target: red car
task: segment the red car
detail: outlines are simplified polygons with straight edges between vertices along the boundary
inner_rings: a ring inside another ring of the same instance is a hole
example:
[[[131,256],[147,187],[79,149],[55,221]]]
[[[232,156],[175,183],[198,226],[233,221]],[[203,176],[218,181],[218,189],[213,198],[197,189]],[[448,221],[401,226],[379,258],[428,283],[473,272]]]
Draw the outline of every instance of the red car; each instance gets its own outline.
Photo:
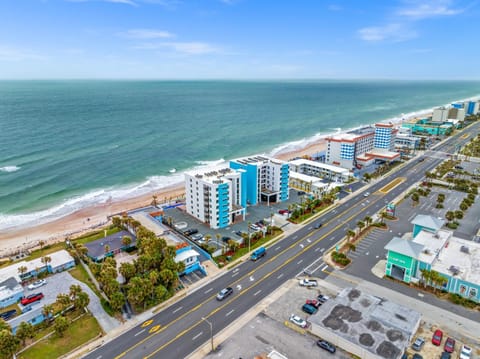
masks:
[[[44,297],[43,293],[37,293],[30,295],[21,299],[21,304],[23,305],[27,305],[35,302],[40,300]]]
[[[306,304],[316,307],[314,308],[318,308],[322,305],[321,304],[318,300],[313,300],[307,299],[305,304]]]
[[[443,332],[441,330],[437,329],[434,333],[432,339],[432,344],[437,345],[435,346],[440,346],[442,341],[443,336]]]
[[[455,348],[455,340],[449,337],[448,337],[445,343],[444,347],[444,351],[448,352],[449,353],[453,353]]]

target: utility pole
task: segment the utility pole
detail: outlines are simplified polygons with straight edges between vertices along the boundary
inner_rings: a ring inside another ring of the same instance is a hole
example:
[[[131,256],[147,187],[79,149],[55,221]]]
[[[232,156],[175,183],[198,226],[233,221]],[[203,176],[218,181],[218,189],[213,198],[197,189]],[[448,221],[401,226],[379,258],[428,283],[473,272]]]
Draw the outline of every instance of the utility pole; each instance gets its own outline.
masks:
[[[211,336],[210,334],[211,340],[211,351],[214,352],[213,334],[213,324],[205,318],[203,316],[202,319],[203,320],[210,326],[210,332]]]

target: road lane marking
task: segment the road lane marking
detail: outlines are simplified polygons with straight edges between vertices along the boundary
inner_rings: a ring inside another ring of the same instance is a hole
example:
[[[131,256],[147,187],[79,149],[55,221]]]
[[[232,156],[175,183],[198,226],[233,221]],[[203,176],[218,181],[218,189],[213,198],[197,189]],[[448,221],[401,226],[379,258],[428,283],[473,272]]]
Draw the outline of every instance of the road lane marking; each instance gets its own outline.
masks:
[[[146,331],[146,329],[142,329],[142,330],[138,332],[134,335],[135,337],[141,334]]]
[[[279,246],[275,248],[275,251],[277,251],[282,247],[280,246]]]
[[[115,357],[115,359],[122,358],[129,352],[138,347],[157,334],[162,332],[175,323],[176,323],[188,315],[197,310],[203,305],[215,297],[210,297],[190,310],[186,311],[171,322],[161,328],[161,329],[158,333],[152,334],[129,347],[129,348]],[[329,235],[340,228],[344,224],[356,216],[359,212],[355,212],[344,221],[333,228],[304,249],[303,249],[282,263],[276,270],[277,271],[287,265],[290,261],[304,253],[309,249],[323,240]],[[173,342],[182,335],[177,335],[176,337],[168,341],[146,356],[147,359],[151,357]],[[245,274],[236,281],[232,285],[239,282],[246,277],[257,270],[259,270],[265,266],[267,262],[266,261],[248,274]],[[283,250],[283,251],[276,255],[277,258],[289,250],[294,248],[298,243],[293,243],[288,247]],[[270,272],[265,277],[258,281],[253,285],[245,290],[249,290],[270,276],[274,272]],[[359,205],[358,203],[344,210],[346,215]],[[212,315],[223,307],[219,307],[210,313]],[[223,305],[227,305],[232,301],[229,301]],[[236,296],[233,300],[235,300],[240,296]],[[190,331],[195,326],[196,325],[190,327]],[[300,248],[304,248],[302,244]],[[376,203],[377,202],[373,202],[372,205]],[[335,236],[331,237],[335,239]],[[237,287],[241,287],[239,284]]]
[[[293,240],[296,240],[298,237],[298,235],[297,235],[293,237]]]
[[[278,279],[282,278],[284,274],[282,272],[278,277],[277,275],[277,279]]]
[[[297,265],[298,265],[302,263],[303,261],[303,259],[299,261],[298,260]]]
[[[235,310],[233,309],[227,313],[226,314],[227,317],[232,314]]]
[[[207,290],[204,292],[206,294],[213,290],[213,288],[211,288]]]
[[[316,252],[320,250],[321,249],[317,247],[314,251]]]
[[[321,270],[323,273],[328,267],[328,265],[325,265]]]
[[[192,340],[195,340],[203,334],[203,332],[201,332],[199,333],[192,338]]]
[[[254,293],[254,296],[258,295],[262,290],[258,290],[258,291]]]
[[[307,230],[310,230],[314,228],[311,226],[307,228],[309,229]]]
[[[183,306],[179,307],[172,312],[173,314],[177,312],[182,309],[183,309]]]
[[[148,326],[153,323],[153,319],[150,319],[148,320],[143,323],[142,323],[141,327],[143,328],[147,326]]]
[[[160,328],[162,326],[158,325],[153,326],[151,329],[150,327],[149,333],[153,333],[157,332]]]
[[[235,273],[232,275],[232,278],[239,274],[239,272]]]
[[[325,250],[325,248],[323,248],[319,251],[324,252]]]
[[[424,294],[422,293],[418,293],[419,298],[420,297],[424,297]]]

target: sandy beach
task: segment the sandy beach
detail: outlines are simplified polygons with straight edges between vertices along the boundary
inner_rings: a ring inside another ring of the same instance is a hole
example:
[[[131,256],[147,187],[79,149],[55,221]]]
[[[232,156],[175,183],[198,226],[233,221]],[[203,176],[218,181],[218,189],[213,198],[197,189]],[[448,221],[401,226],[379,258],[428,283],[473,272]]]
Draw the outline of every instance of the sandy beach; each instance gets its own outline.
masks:
[[[32,248],[38,245],[39,241],[43,241],[49,243],[64,241],[67,236],[74,237],[91,230],[104,226],[108,224],[108,217],[114,214],[145,206],[151,204],[153,195],[157,195],[157,202],[163,202],[181,197],[183,197],[184,192],[183,183],[162,189],[152,193],[122,201],[88,207],[54,221],[27,228],[5,230],[0,233],[0,257],[7,256],[25,249]],[[322,140],[297,150],[277,154],[275,157],[282,160],[287,160],[296,157],[313,154],[325,150],[326,146],[325,140]]]

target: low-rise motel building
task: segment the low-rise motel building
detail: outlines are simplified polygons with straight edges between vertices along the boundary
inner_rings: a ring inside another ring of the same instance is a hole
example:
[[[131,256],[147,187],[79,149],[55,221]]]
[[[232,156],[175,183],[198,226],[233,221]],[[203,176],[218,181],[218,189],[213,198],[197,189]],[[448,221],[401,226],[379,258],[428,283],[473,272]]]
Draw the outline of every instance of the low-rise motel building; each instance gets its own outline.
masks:
[[[437,287],[451,293],[455,293],[476,302],[480,302],[480,244],[475,242],[453,237],[453,232],[441,229],[444,223],[441,219],[426,215],[417,215],[412,222],[414,232],[405,234],[402,238],[395,237],[384,247],[388,252],[385,274],[391,277],[407,283],[417,283],[422,280],[422,270],[438,272],[445,280]]]
[[[287,162],[264,156],[253,156],[230,161],[229,167],[221,167],[205,170],[196,170],[185,173],[186,212],[214,229],[226,227],[240,219],[244,220],[248,206],[256,205],[261,202],[281,202],[287,200],[289,195],[289,167]]]
[[[335,182],[343,183],[349,181],[353,175],[348,169],[323,163],[306,159],[301,158],[289,161],[290,171],[290,184],[292,181],[292,173],[295,172],[301,174],[324,179]],[[292,187],[291,183],[289,187]]]

